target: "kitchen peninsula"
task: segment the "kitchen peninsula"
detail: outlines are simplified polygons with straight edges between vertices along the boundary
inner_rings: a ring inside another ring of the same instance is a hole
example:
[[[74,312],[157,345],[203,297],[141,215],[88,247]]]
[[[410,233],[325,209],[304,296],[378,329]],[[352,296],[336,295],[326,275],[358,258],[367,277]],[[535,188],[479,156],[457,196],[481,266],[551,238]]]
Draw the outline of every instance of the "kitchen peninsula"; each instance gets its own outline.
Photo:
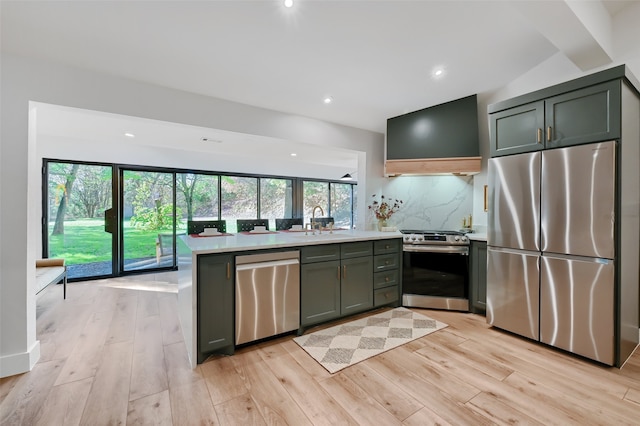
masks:
[[[260,255],[276,256],[280,253],[295,253],[300,265],[295,278],[299,285],[299,330],[334,319],[386,305],[397,306],[400,298],[401,281],[402,235],[398,232],[335,230],[312,233],[283,231],[260,233],[243,233],[206,237],[182,235],[178,237],[179,271],[178,310],[185,342],[192,368],[214,353],[232,354],[236,345],[234,338],[238,312],[235,303],[238,259]]]

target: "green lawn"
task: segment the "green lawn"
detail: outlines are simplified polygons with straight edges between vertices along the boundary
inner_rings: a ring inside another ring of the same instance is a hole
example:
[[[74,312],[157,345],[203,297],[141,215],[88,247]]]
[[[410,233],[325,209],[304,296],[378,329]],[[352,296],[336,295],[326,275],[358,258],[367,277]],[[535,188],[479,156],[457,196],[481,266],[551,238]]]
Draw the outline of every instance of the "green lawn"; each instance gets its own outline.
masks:
[[[104,221],[100,219],[80,219],[65,221],[65,235],[49,235],[49,257],[63,257],[69,265],[108,261],[112,260],[112,235],[104,231]],[[155,258],[156,254],[156,242],[158,233],[171,233],[171,230],[161,231],[149,231],[137,229],[129,225],[129,221],[124,222],[125,259]],[[51,232],[52,226],[51,224],[48,231]],[[178,233],[185,231],[180,229]]]

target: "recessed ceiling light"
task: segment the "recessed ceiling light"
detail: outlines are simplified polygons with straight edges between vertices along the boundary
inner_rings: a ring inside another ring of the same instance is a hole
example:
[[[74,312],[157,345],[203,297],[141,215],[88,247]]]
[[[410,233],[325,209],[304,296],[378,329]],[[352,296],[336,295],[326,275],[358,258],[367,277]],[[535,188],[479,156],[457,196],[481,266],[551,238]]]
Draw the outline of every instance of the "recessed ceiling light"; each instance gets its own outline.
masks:
[[[127,132],[123,134],[125,135],[125,136],[130,138],[134,138],[136,136],[133,133]]]
[[[323,101],[326,104],[331,104],[333,102],[333,98],[330,96],[326,96]]]
[[[291,153],[290,156],[295,157],[297,156],[297,153]]]
[[[445,70],[445,68],[441,66],[437,66],[439,67],[434,67],[431,73],[432,77],[432,78],[437,79],[444,77],[446,73]]]
[[[293,5],[293,0],[284,0],[284,6],[288,8],[291,8]]]

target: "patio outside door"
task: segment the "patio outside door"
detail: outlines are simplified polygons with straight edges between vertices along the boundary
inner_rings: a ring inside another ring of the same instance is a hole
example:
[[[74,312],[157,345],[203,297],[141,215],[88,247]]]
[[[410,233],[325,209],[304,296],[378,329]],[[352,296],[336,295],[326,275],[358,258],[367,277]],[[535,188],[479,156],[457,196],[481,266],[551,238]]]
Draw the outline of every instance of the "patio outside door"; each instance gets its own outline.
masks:
[[[46,199],[46,233],[43,237],[44,247],[43,257],[56,258],[64,258],[68,268],[68,279],[78,279],[100,277],[113,275],[113,246],[114,236],[105,230],[105,212],[113,208],[112,185],[113,166],[51,161],[46,163],[46,179],[48,195]]]
[[[141,169],[121,169],[120,179],[122,198],[121,207],[121,226],[122,234],[121,248],[122,256],[120,264],[121,272],[138,271],[162,268],[171,268],[175,266],[175,237],[174,184],[174,173],[152,171]]]

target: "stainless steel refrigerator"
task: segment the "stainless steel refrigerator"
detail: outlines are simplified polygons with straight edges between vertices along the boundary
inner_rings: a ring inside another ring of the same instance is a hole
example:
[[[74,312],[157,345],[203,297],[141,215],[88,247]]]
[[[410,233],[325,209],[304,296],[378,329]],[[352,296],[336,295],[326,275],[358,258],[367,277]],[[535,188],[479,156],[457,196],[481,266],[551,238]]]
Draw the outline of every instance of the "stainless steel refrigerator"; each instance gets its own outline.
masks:
[[[610,365],[615,365],[615,299],[616,245],[615,240],[616,162],[616,141],[611,141],[489,159],[489,189],[487,296],[487,322],[495,326]]]

